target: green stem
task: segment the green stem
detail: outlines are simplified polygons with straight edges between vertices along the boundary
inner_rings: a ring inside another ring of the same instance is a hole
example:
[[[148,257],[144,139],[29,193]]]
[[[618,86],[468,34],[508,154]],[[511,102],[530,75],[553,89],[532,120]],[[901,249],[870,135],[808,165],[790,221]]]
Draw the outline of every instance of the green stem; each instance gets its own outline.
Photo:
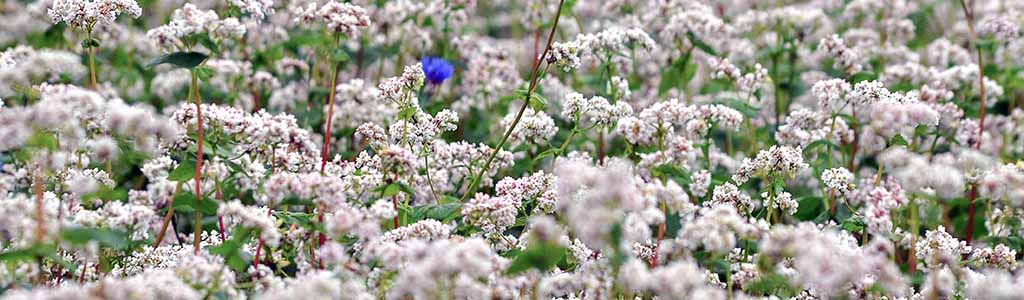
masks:
[[[330,145],[334,103],[337,83],[337,79],[341,63],[339,62],[335,62],[331,78],[331,83],[329,87],[328,86],[329,92],[327,103],[328,107],[328,112],[325,117],[324,142],[321,155],[321,162],[320,173],[323,174],[325,170],[326,163],[329,155],[329,145]],[[336,45],[341,37],[337,33],[334,40]]]
[[[195,184],[194,192],[197,208],[200,203],[202,197],[201,186],[201,182],[203,155],[203,146],[204,142],[202,113],[198,87],[198,76],[193,69],[191,72],[191,87],[190,87],[196,108],[197,120],[197,156],[194,180]],[[197,209],[194,215],[194,243],[193,247],[196,254],[200,253],[200,244],[202,228],[202,215],[201,211]]]
[[[513,131],[520,121],[527,107],[529,106],[532,95],[536,88],[539,76],[539,66],[544,60],[551,47],[553,40],[553,36],[557,28],[558,22],[560,18],[563,5],[565,0],[559,0],[559,5],[553,20],[551,29],[548,37],[547,44],[540,58],[536,59],[531,72],[531,79],[527,94],[516,116],[498,144],[492,151],[482,168],[477,172],[466,191],[461,198],[459,202],[465,202],[470,195],[474,194],[479,184],[484,173],[488,170],[494,159],[507,141]]]
[[[94,50],[92,34],[92,29],[91,27],[87,29],[88,33],[88,38],[87,43],[88,47],[86,48],[88,55],[91,84],[91,89],[97,92],[98,88],[95,63],[94,60]]]

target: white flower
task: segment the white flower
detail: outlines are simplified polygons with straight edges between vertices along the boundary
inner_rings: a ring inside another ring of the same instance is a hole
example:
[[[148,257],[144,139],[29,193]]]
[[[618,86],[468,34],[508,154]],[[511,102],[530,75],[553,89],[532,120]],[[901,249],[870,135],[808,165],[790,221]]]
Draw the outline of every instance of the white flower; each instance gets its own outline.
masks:
[[[54,0],[47,12],[54,23],[64,22],[73,27],[92,29],[95,25],[108,25],[114,23],[117,16],[121,14],[126,14],[136,18],[140,17],[142,12],[141,8],[135,0]]]
[[[847,193],[851,190],[854,177],[850,171],[844,168],[833,168],[822,171],[821,175],[821,179],[827,190],[831,191],[839,195],[843,195]]]

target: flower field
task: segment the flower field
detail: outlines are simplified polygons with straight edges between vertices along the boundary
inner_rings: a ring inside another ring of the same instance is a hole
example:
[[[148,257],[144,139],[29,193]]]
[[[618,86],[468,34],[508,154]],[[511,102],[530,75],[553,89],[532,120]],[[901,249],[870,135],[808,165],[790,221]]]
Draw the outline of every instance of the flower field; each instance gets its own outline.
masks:
[[[353,0],[169,0],[0,0],[0,299],[360,299],[516,299],[1024,300],[1024,151],[1024,2],[1008,0]]]

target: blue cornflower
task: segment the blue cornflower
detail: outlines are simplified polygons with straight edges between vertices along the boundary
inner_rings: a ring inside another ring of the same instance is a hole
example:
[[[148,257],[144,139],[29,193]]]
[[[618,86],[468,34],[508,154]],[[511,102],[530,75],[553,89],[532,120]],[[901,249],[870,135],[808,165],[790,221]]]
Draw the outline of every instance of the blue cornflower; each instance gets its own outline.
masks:
[[[422,69],[428,81],[433,84],[440,84],[442,83],[451,76],[454,70],[453,66],[448,62],[442,58],[426,56],[422,58]]]

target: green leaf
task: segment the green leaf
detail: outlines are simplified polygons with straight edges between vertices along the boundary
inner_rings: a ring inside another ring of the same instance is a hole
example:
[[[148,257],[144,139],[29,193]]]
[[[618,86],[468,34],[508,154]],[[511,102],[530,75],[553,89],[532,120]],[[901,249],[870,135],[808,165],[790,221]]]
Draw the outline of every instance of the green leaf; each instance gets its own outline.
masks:
[[[553,157],[560,154],[561,153],[561,149],[557,148],[551,148],[540,153],[535,157],[532,160],[536,162],[548,157]]]
[[[100,41],[94,38],[89,38],[91,39],[84,39],[81,43],[81,47],[86,49],[91,48],[95,48],[100,46]]]
[[[866,71],[862,71],[851,76],[850,78],[850,82],[853,83],[859,83],[857,82],[876,80],[878,77],[878,75],[872,72]]]
[[[200,67],[193,69],[196,74],[198,79],[201,81],[205,82],[209,80],[215,74],[214,70],[208,67],[202,66],[204,67]]]
[[[346,49],[342,47],[338,47],[333,50],[331,54],[331,58],[335,63],[339,63],[348,61],[350,59],[350,55],[344,50]]]
[[[575,0],[565,0],[562,4],[561,8],[561,12],[560,15],[565,16],[567,16],[572,15],[573,11],[573,7],[576,5],[577,1]]]
[[[98,242],[100,245],[115,249],[124,249],[128,247],[130,240],[126,232],[109,229],[82,227],[74,227],[72,228],[65,228],[61,230],[60,235],[62,240],[77,245],[83,245],[93,241]]]
[[[697,68],[696,64],[689,63],[690,57],[690,52],[686,56],[673,60],[671,67],[667,68],[662,74],[658,88],[658,95],[660,96],[664,95],[667,91],[674,87],[684,86],[692,80],[696,74]]]
[[[823,146],[830,145],[835,148],[839,148],[838,146],[831,142],[827,140],[821,139],[823,140],[817,140],[810,143],[806,146],[804,147],[803,151],[804,155],[806,155],[813,152],[814,150],[815,149]]]
[[[414,106],[410,106],[400,109],[398,113],[398,116],[400,120],[408,120],[412,118],[416,113],[418,109]]]
[[[823,198],[815,196],[805,196],[797,199],[798,204],[799,204],[797,212],[794,215],[795,218],[802,221],[808,221],[812,220],[822,213],[823,209]]]
[[[543,272],[555,266],[567,253],[568,249],[558,244],[543,240],[533,239],[528,243],[529,245],[526,250],[516,256],[506,271],[509,275],[517,274],[532,269],[536,269]]]
[[[374,192],[379,193],[384,197],[388,197],[396,195],[400,192],[404,192],[409,195],[413,195],[415,194],[413,190],[407,186],[403,184],[399,183],[390,183],[390,184],[379,187],[374,190]]]
[[[52,151],[58,149],[58,139],[54,134],[47,132],[40,131],[34,134],[27,140],[26,145],[27,148],[35,148],[40,149],[44,148]]]
[[[189,159],[182,162],[173,170],[169,173],[167,179],[171,181],[177,182],[181,182],[191,180],[194,178],[196,169],[196,164],[194,160]]]
[[[695,36],[692,32],[687,32],[687,36],[693,45],[695,47],[713,56],[717,56],[716,51],[709,45]]]
[[[244,257],[241,251],[243,245],[249,241],[255,234],[255,230],[247,227],[239,226],[232,231],[230,238],[219,245],[208,248],[210,253],[224,257],[227,265],[237,272],[243,272],[248,266],[248,260]]]
[[[710,102],[712,104],[718,104],[726,106],[734,109],[738,111],[748,118],[754,118],[758,116],[760,109],[749,104],[750,103],[733,98],[719,97]]]
[[[852,232],[861,232],[866,226],[863,220],[862,220],[857,217],[852,217],[843,221],[841,227],[845,230]]]
[[[318,231],[324,226],[320,223],[315,221],[316,214],[300,212],[279,211],[275,211],[274,215],[277,219],[282,221],[283,224],[287,226],[294,225],[300,226],[307,230]]]
[[[743,289],[749,293],[749,294],[762,296],[774,294],[787,298],[795,295],[795,291],[790,285],[788,280],[785,276],[775,273],[770,273],[766,274],[762,274],[750,282],[743,285]]]
[[[46,257],[51,253],[55,253],[56,249],[52,245],[42,244],[37,244],[24,248],[13,249],[0,253],[0,261],[14,262],[31,261],[39,257]]]
[[[909,144],[904,138],[901,134],[895,134],[889,141],[889,145],[896,145],[909,146]]]
[[[450,221],[457,216],[462,206],[460,203],[449,203],[445,204],[440,204],[422,205],[414,207],[411,215],[414,221],[417,221],[425,219],[432,219],[444,222]]]
[[[168,63],[183,68],[192,68],[199,65],[209,57],[208,55],[200,52],[173,52],[175,53],[166,54],[152,60],[146,64],[146,68],[151,68],[157,65]]]
[[[661,164],[650,170],[652,176],[657,177],[667,176],[673,179],[681,185],[686,185],[691,182],[691,178],[689,173],[675,165],[671,164]]]
[[[537,112],[543,112],[547,106],[548,100],[542,96],[538,93],[534,93],[533,95],[529,97],[530,101],[530,106]]]
[[[173,199],[172,205],[176,211],[186,213],[198,210],[205,215],[215,215],[219,206],[219,203],[209,198],[203,197],[197,204],[194,194],[186,192],[180,194]]]
[[[205,47],[214,53],[220,53],[219,45],[214,41],[212,40],[208,34],[204,34],[198,38],[198,42]]]

